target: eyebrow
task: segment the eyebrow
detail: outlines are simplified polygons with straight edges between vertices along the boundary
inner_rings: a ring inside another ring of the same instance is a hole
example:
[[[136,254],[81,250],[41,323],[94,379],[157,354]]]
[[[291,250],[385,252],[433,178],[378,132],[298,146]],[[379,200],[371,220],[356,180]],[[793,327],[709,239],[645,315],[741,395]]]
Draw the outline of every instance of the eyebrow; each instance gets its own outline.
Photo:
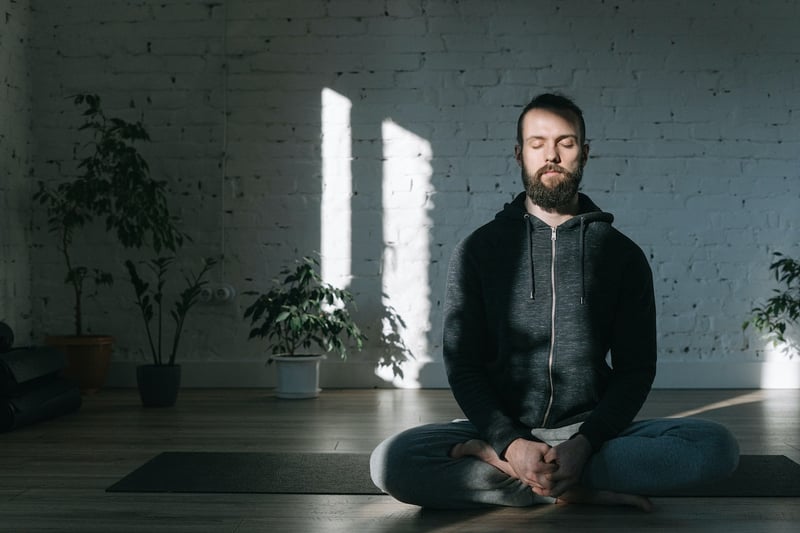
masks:
[[[578,134],[564,134],[556,137],[556,141],[558,142],[564,139],[571,138],[578,142]],[[537,135],[532,135],[525,138],[523,141],[528,142],[532,140],[546,140],[548,137]]]

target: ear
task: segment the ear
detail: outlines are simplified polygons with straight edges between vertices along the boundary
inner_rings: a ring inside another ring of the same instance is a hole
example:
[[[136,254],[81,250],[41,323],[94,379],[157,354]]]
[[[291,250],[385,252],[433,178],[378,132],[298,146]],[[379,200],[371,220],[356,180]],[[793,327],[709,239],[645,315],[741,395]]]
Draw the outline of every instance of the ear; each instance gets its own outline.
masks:
[[[522,151],[521,146],[517,144],[514,149],[514,155],[516,162],[517,160],[518,165],[522,166]]]
[[[590,149],[590,147],[588,143],[587,143],[583,145],[582,150],[582,166],[585,166],[588,161]]]

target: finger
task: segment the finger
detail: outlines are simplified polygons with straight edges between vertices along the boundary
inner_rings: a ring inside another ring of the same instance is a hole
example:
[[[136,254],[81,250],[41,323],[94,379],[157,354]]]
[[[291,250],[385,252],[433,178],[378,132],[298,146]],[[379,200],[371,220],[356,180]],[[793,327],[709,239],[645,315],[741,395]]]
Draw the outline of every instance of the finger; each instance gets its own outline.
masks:
[[[532,491],[536,494],[540,496],[551,496],[549,490],[540,488],[538,487],[532,487]]]
[[[576,482],[572,480],[566,480],[555,484],[550,488],[548,492],[550,496],[556,497],[560,496],[566,492],[576,484]]]
[[[525,483],[535,491],[548,490],[539,483],[535,481],[530,481]]]
[[[533,488],[537,488],[541,490],[548,490],[552,486],[552,482],[548,479],[544,477],[538,476],[540,477],[532,477],[522,480],[525,484]]]
[[[575,478],[576,477],[573,472],[571,472],[566,469],[558,469],[550,475],[550,479],[554,482],[558,482]]]
[[[543,457],[544,462],[549,463],[557,463],[559,458],[558,453],[556,448],[551,448]]]
[[[538,463],[533,469],[536,474],[541,475],[550,475],[557,471],[560,465],[553,463]]]
[[[542,475],[530,474],[532,475],[520,476],[519,479],[525,484],[531,486],[536,486],[548,488],[554,483],[547,477]]]

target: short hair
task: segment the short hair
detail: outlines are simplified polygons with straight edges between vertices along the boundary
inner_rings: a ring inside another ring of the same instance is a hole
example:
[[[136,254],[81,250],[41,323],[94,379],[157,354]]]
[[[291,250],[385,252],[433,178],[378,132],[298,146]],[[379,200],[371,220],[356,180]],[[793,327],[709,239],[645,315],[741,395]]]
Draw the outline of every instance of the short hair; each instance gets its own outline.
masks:
[[[523,142],[522,135],[522,125],[523,117],[530,111],[534,109],[543,109],[550,110],[562,115],[566,112],[571,113],[574,117],[578,119],[581,145],[586,142],[586,128],[582,110],[569,98],[560,94],[544,93],[535,97],[525,106],[520,115],[517,122],[517,143],[521,146]]]

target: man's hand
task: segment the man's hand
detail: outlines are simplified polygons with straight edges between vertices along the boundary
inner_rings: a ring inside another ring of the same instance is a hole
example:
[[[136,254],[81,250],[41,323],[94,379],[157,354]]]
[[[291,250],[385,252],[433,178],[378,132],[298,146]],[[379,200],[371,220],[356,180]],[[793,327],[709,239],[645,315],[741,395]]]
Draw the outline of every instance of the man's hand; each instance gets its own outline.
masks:
[[[588,440],[582,435],[579,435],[552,448],[544,455],[543,460],[548,464],[557,466],[557,468],[548,478],[549,483],[540,487],[533,486],[534,492],[544,496],[558,497],[571,488],[578,484],[584,466],[592,453],[592,447]]]
[[[544,443],[519,438],[513,441],[507,448],[505,452],[505,459],[512,468],[522,482],[536,490],[549,491],[552,486],[551,476],[559,466],[553,462],[548,463],[544,456],[551,451],[550,446]]]

